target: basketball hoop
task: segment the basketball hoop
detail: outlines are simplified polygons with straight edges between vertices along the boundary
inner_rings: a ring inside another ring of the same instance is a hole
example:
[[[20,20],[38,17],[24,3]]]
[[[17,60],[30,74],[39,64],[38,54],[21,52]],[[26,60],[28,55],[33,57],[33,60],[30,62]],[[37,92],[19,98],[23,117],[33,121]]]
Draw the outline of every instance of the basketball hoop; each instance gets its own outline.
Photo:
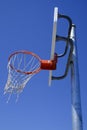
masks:
[[[41,60],[40,57],[33,53],[25,50],[21,50],[23,51],[18,51],[11,54],[8,60],[8,77],[6,85],[4,89],[4,94],[8,93],[12,94],[13,93],[19,95],[23,90],[28,81],[37,73],[41,71],[40,70],[44,69],[45,70],[55,70],[56,68],[57,59],[57,55],[55,54],[54,60]]]

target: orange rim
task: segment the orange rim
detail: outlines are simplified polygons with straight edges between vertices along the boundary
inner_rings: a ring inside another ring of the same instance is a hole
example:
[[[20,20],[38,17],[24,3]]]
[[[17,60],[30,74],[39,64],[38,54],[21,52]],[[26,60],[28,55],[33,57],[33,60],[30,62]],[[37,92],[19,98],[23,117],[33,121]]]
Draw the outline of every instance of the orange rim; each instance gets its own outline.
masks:
[[[13,53],[9,56],[8,61],[9,62],[13,56],[21,53],[34,56],[37,60],[38,58],[38,60],[40,63],[41,65],[41,60],[39,56],[34,53],[24,50],[20,50],[22,51],[17,51]],[[36,70],[28,72],[19,70],[20,69],[17,69],[11,64],[8,65],[12,68],[10,69],[13,69],[18,72],[21,73],[29,75],[27,74],[33,74],[38,73],[41,69],[40,65]]]

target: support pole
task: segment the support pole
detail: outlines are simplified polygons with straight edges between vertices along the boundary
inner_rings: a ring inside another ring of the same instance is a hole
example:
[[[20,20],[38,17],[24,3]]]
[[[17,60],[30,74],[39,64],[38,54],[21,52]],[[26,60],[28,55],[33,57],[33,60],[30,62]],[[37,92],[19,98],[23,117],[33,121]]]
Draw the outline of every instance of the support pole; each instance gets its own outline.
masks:
[[[82,117],[81,105],[80,90],[79,74],[78,61],[77,49],[76,42],[75,29],[76,29],[75,25],[72,25],[71,33],[70,35],[70,39],[72,39],[74,48],[73,47],[73,52],[70,64],[71,74],[71,93],[72,107],[72,125],[73,129],[71,130],[83,130]]]

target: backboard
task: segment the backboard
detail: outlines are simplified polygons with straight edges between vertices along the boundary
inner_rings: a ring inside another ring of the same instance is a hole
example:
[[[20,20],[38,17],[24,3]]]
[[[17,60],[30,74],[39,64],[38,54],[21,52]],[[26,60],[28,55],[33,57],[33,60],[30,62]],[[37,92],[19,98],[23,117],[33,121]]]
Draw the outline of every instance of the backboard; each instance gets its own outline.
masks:
[[[53,60],[54,58],[55,50],[56,38],[57,28],[58,14],[58,8],[56,6],[54,9],[54,16],[53,23],[53,27],[52,40],[51,53],[50,60]],[[49,73],[49,87],[51,85],[52,77],[52,70],[50,70]]]

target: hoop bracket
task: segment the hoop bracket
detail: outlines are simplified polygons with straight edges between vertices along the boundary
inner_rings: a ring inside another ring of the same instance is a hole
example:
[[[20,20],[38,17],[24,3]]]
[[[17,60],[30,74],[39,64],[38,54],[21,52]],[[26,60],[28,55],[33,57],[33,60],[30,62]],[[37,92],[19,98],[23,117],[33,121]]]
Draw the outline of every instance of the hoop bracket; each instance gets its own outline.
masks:
[[[54,59],[52,60],[41,60],[41,69],[48,70],[56,70],[56,65],[58,58],[57,54],[55,53]]]

